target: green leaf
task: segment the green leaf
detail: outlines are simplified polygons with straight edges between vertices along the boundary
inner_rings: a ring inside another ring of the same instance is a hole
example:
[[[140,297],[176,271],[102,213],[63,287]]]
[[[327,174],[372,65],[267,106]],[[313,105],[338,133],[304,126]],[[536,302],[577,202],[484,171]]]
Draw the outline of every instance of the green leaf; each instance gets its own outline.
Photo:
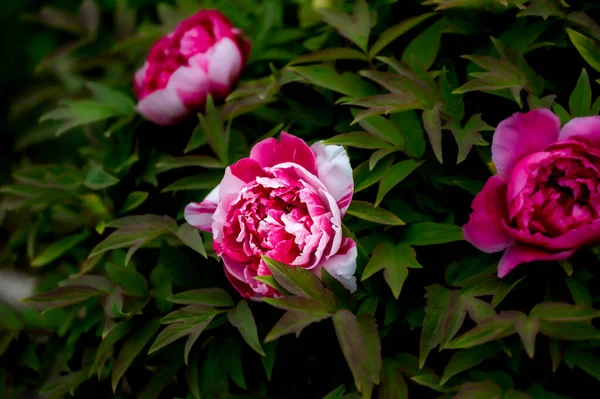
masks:
[[[271,272],[276,281],[285,289],[295,295],[311,298],[317,301],[329,311],[335,310],[337,305],[333,294],[323,286],[322,282],[313,274],[305,270],[299,268],[295,268],[269,258],[263,255],[263,260]]]
[[[179,371],[183,366],[183,363],[172,361],[161,367],[154,373],[152,377],[146,385],[137,395],[137,399],[157,399],[161,393],[172,381],[177,375]]]
[[[64,237],[45,248],[41,253],[31,260],[31,266],[36,267],[41,267],[50,263],[59,258],[88,238],[90,235],[90,230],[84,230],[83,232],[76,234]]]
[[[187,364],[189,353],[193,345],[200,335],[215,317],[216,313],[207,308],[204,313],[199,313],[177,321],[171,324],[161,331],[155,340],[148,352],[149,355],[184,337],[188,337],[185,348],[184,355],[184,360]]]
[[[571,116],[575,117],[579,117],[591,115],[592,95],[589,79],[586,69],[584,68],[569,99],[569,108]]]
[[[485,131],[491,131],[495,130],[481,119],[481,114],[474,114],[462,128],[457,120],[453,120],[445,126],[445,128],[451,130],[457,144],[458,148],[457,164],[458,164],[464,161],[471,150],[473,146],[481,146],[490,145],[482,137],[480,132]]]
[[[149,195],[149,193],[140,191],[134,191],[129,194],[125,200],[121,209],[119,213],[123,214],[127,213],[135,209],[145,202]]]
[[[260,344],[255,321],[251,311],[246,301],[243,300],[238,303],[236,307],[229,310],[227,314],[228,319],[233,326],[237,328],[244,339],[249,346],[262,356],[266,355]]]
[[[194,175],[181,178],[161,190],[162,193],[169,192],[199,190],[211,190],[219,184],[223,177],[223,172],[219,171],[206,171],[203,173],[198,175]]]
[[[60,287],[53,290],[41,293],[22,299],[22,302],[47,308],[55,308],[73,305],[95,297],[106,295],[104,291],[85,285],[67,285],[69,286]]]
[[[514,311],[507,311],[499,313],[499,315],[490,317],[486,319],[473,329],[461,335],[452,341],[446,346],[450,349],[456,349],[469,348],[512,335],[516,332],[515,325],[515,321],[526,319],[526,317],[523,313]]]
[[[209,145],[218,157],[223,165],[228,165],[228,154],[230,134],[229,133],[229,129],[223,129],[223,123],[216,108],[215,108],[212,97],[209,95],[207,98],[205,115],[200,114],[198,115],[203,132]]]
[[[91,162],[90,167],[83,183],[84,185],[93,190],[98,190],[110,187],[118,183],[120,180],[106,172],[100,164],[95,162]]]
[[[131,216],[118,219],[107,224],[107,227],[115,227],[119,228],[91,250],[88,259],[107,251],[127,247],[131,247],[128,253],[125,261],[127,263],[135,251],[146,244],[162,235],[167,234],[175,230],[176,224],[173,219],[156,215],[141,215],[139,216]]]
[[[203,132],[204,127],[202,123],[199,122],[195,129],[193,130],[189,140],[184,150],[184,154],[188,154],[187,153],[201,147],[207,143],[206,137]]]
[[[286,334],[294,333],[298,337],[304,328],[313,323],[329,318],[331,315],[329,314],[325,316],[308,313],[301,313],[293,311],[288,311],[283,315],[267,335],[265,338],[264,342],[267,343],[271,342]]]
[[[410,225],[403,229],[400,239],[400,242],[407,245],[417,245],[415,246],[441,244],[463,240],[462,229],[458,226],[447,224],[428,222],[423,222]]]
[[[220,307],[232,307],[234,303],[230,295],[224,290],[220,288],[203,288],[183,292],[169,297],[168,300],[173,303],[186,305],[199,304]]]
[[[385,242],[378,245],[375,249],[361,277],[362,282],[380,270],[384,269],[384,277],[395,298],[398,299],[404,283],[408,275],[408,268],[422,268],[416,259],[416,252],[410,247],[406,245],[400,245],[396,246],[390,243]]]
[[[530,315],[531,318],[537,318],[548,321],[555,322],[574,322],[585,321],[600,317],[600,310],[596,310],[588,306],[576,305],[560,302],[543,302],[538,304],[531,310]]]
[[[339,145],[364,149],[374,149],[393,148],[393,145],[386,140],[381,139],[372,134],[365,132],[358,131],[354,132],[340,134],[328,139],[323,142],[324,145]]]
[[[40,118],[40,122],[51,121],[63,121],[61,127],[57,130],[56,135],[60,135],[67,131],[77,127],[122,115],[123,114],[113,108],[92,100],[63,100],[57,108],[45,114]]]
[[[421,165],[425,161],[404,160],[390,167],[386,172],[380,181],[375,204],[376,208],[381,203],[388,192],[408,176]]]
[[[433,109],[425,110],[422,114],[423,124],[434,153],[439,162],[443,164],[442,139],[442,130],[440,114],[441,104],[437,103]]]
[[[113,392],[115,392],[119,382],[136,357],[137,357],[158,330],[160,325],[158,317],[145,324],[140,330],[139,330],[124,342],[122,346],[119,354],[113,366],[111,381]]]
[[[409,155],[419,160],[424,155],[426,147],[425,133],[421,121],[416,111],[412,110],[393,113],[390,117],[390,119],[402,133],[405,139],[405,147],[404,152]]]
[[[378,385],[380,381],[380,373],[382,365],[381,350],[376,322],[373,316],[363,314],[357,317],[348,310],[342,309],[334,314],[333,321],[337,336],[343,353],[349,367],[352,372],[357,390],[362,393],[364,398],[370,398],[374,385]]]
[[[370,168],[371,161],[365,161],[353,170],[354,188],[354,192],[356,193],[365,189],[375,184],[380,180],[391,165],[394,160],[394,156],[386,156],[390,154],[385,154],[383,160],[376,163],[373,168]]]
[[[425,308],[425,316],[421,330],[420,345],[419,368],[423,367],[430,351],[440,344],[446,344],[458,331],[462,325],[466,314],[466,309],[460,295],[460,291],[454,290],[450,290],[440,285],[435,284],[426,288],[427,292],[425,296],[427,300]]]
[[[503,393],[501,387],[489,379],[481,382],[468,382],[463,384],[459,387],[460,389],[457,394],[452,398],[457,399],[503,399]]]
[[[544,335],[553,338],[572,341],[593,339],[596,340],[600,339],[600,330],[596,329],[590,321],[568,322],[553,322],[544,320],[540,320],[540,332]]]
[[[530,359],[533,359],[535,350],[535,343],[537,335],[539,331],[539,320],[534,318],[534,319],[528,318],[530,319],[520,319],[515,322],[515,327],[517,332]]]
[[[454,353],[444,370],[443,375],[440,381],[440,385],[443,385],[452,377],[462,372],[473,368],[484,361],[497,355],[501,350],[500,346],[494,343],[489,343],[477,347],[458,351]]]
[[[269,382],[271,379],[274,364],[276,356],[277,341],[273,341],[268,343],[264,345],[265,355],[264,357],[261,357],[261,361],[265,370],[266,375]]]
[[[264,302],[279,309],[290,311],[310,313],[325,316],[331,313],[318,302],[313,299],[299,296],[292,296],[280,299],[268,298],[263,298]]]
[[[108,107],[112,108],[124,116],[135,113],[135,104],[131,98],[123,93],[108,86],[95,82],[87,82],[86,84],[88,88],[92,93],[96,100]]]
[[[408,386],[403,375],[403,368],[397,361],[390,359],[384,359],[382,372],[381,383],[378,390],[378,399],[408,399]]]
[[[362,201],[352,201],[347,213],[360,219],[366,220],[371,222],[385,225],[398,226],[404,225],[405,223],[392,213],[379,207],[376,207],[372,204]]]
[[[288,67],[288,69],[303,78],[311,84],[321,87],[355,98],[362,98],[376,93],[374,87],[367,82],[361,79],[358,75],[351,73],[347,73],[339,74],[331,67],[323,65],[311,65],[309,66],[300,66]]]
[[[369,51],[369,59],[372,59],[389,44],[404,34],[431,17],[435,13],[427,13],[404,20],[397,24],[385,30],[371,47]]]
[[[346,391],[345,385],[341,385],[327,394],[321,399],[338,399],[342,398]]]
[[[204,155],[187,155],[189,156],[175,157],[165,157],[160,159],[156,164],[156,173],[158,174],[175,169],[187,167],[199,167],[213,169],[221,169],[225,166],[216,158]]]
[[[148,289],[147,282],[144,276],[137,271],[133,265],[125,266],[118,265],[112,262],[106,262],[105,269],[107,275],[113,282],[122,288],[124,292],[131,295],[143,298],[148,295]]]
[[[443,32],[446,26],[446,19],[440,19],[412,40],[405,49],[402,55],[402,61],[412,65],[416,65],[427,71],[433,64],[439,51],[441,38]]]
[[[509,276],[508,280],[507,278],[503,279],[497,287],[495,291],[494,296],[491,303],[493,307],[497,307],[502,301],[519,283],[525,279],[525,277],[522,277],[514,282]]]
[[[377,115],[362,118],[358,123],[365,130],[380,139],[390,143],[399,148],[403,148],[405,144],[405,141],[401,131],[388,119]],[[351,109],[353,116],[357,116],[359,111],[355,109]]]
[[[566,28],[566,31],[571,41],[585,61],[592,67],[596,70],[600,72],[600,44],[596,41],[572,29]]]
[[[565,361],[567,361],[574,364],[598,380],[600,380],[600,359],[593,354],[588,352],[568,350],[565,356]]]
[[[299,56],[290,61],[288,65],[294,65],[317,62],[343,60],[359,60],[366,61],[367,57],[362,53],[356,50],[347,48],[327,48]]]
[[[124,338],[131,330],[134,325],[132,320],[127,320],[121,322],[114,326],[102,340],[99,345],[92,365],[90,369],[90,376],[95,373],[96,373],[99,379],[106,361],[113,355],[115,344]]]
[[[367,4],[364,0],[356,0],[352,17],[339,10],[332,8],[317,7],[316,10],[327,23],[335,28],[342,35],[357,45],[362,50],[366,53],[367,49],[370,31],[370,15]]]
[[[187,223],[183,223],[178,229],[175,234],[182,242],[195,251],[200,254],[205,258],[207,258],[207,255],[202,238],[198,229],[192,226]]]

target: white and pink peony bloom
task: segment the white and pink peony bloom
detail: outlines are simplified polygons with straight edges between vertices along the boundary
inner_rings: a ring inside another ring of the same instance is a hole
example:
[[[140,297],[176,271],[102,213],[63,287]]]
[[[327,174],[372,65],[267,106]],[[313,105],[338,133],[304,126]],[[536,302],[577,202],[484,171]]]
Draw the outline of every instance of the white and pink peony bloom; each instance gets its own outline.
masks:
[[[276,297],[281,294],[253,277],[272,274],[260,256],[264,255],[283,263],[308,270],[320,277],[322,267],[351,291],[356,291],[356,280],[355,276],[357,251],[354,240],[342,236],[342,219],[352,199],[354,185],[352,171],[347,153],[343,147],[316,143],[309,147],[303,140],[282,131],[280,142],[271,137],[259,143],[251,150],[250,157],[242,159],[227,168],[223,180],[201,203],[190,203],[185,210],[186,221],[199,229],[213,233],[213,247],[223,260],[226,275],[235,288],[246,298]]]
[[[215,10],[202,10],[179,24],[173,32],[163,37],[153,45],[143,67],[136,73],[134,81],[134,90],[139,101],[137,111],[146,118],[159,125],[169,125],[174,124],[194,113],[202,110],[209,94],[218,99],[223,99],[230,93],[232,85],[237,81],[250,53],[250,43],[242,37],[242,32],[231,24],[223,14]]]

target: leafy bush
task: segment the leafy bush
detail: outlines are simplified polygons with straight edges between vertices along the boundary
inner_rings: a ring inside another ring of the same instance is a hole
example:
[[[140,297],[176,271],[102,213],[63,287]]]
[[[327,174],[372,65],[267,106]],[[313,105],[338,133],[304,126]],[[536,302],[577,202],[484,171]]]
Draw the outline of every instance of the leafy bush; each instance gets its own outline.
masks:
[[[382,0],[347,2],[332,0],[181,0],[159,3],[153,0],[59,1],[6,2],[2,37],[9,43],[1,81],[12,94],[2,134],[0,269],[4,272],[14,269],[37,277],[36,291],[19,306],[0,304],[0,390],[4,399],[38,391],[42,397],[189,398],[525,398],[540,399],[590,397],[579,388],[594,387],[600,377],[599,331],[595,326],[598,249],[584,248],[568,260],[523,264],[501,280],[496,275],[500,254],[483,254],[464,241],[461,226],[468,221],[472,200],[495,170],[489,145],[496,125],[514,113],[549,107],[565,123],[573,118],[600,114],[600,100],[592,96],[600,66],[600,14],[596,1],[552,0]],[[184,205],[202,200],[221,180],[226,166],[245,157],[256,142],[287,130],[310,143],[320,140],[346,147],[354,170],[354,198],[343,223],[345,235],[358,240],[358,291],[351,295],[325,272],[322,280],[267,258],[273,278],[265,282],[296,294],[262,302],[243,301],[225,277],[209,233],[201,233],[183,220]],[[218,8],[252,40],[252,52],[239,84],[224,102],[208,102],[205,113],[172,127],[157,126],[137,116],[131,82],[152,44],[184,18],[203,8]]]

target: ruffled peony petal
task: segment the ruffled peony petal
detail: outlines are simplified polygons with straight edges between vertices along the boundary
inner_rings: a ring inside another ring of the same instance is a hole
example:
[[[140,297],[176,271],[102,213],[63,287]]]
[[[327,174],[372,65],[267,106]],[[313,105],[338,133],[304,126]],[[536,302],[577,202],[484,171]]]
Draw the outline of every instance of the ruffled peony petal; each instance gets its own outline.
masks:
[[[357,257],[357,252],[356,243],[351,238],[345,238],[337,253],[326,261],[323,262],[320,266],[324,268],[346,288],[352,293],[356,291],[357,286],[355,274],[357,265],[356,261]]]
[[[506,184],[500,176],[492,176],[486,183],[483,189],[474,199],[472,205],[473,212],[471,214],[468,223],[463,226],[463,233],[465,240],[469,242],[483,252],[490,253],[501,251],[508,246],[514,241],[505,229],[503,223],[507,217],[506,188]]]
[[[544,248],[550,251],[560,251],[574,249],[587,245],[600,243],[600,220],[596,220],[588,224],[575,228],[571,229],[565,233],[556,237],[549,237],[539,233],[532,234],[529,232],[514,229],[506,226],[505,230],[507,230],[515,240],[531,245]]]
[[[492,159],[499,175],[506,179],[509,177],[514,166],[524,157],[535,152],[541,151],[548,145],[553,143],[558,139],[560,130],[560,119],[550,111],[546,109],[537,109],[526,113],[516,113],[499,124],[494,134],[492,144]]]
[[[508,248],[500,260],[498,267],[498,277],[503,278],[517,266],[521,264],[536,261],[546,261],[568,259],[576,250],[571,250],[559,252],[547,252],[538,248],[521,244],[515,244]]]
[[[143,116],[149,120],[159,125],[170,125],[175,124],[183,119],[188,114],[188,110],[185,106],[182,100],[175,89],[162,89],[154,92],[143,98],[137,105],[137,111]]]
[[[243,158],[234,164],[230,166],[231,172],[232,174],[245,183],[248,183],[252,181],[255,181],[257,177],[262,177],[267,176],[258,162],[252,159],[248,158]]]
[[[212,232],[213,215],[217,208],[219,200],[219,187],[217,185],[201,203],[197,203],[193,202],[187,205],[184,212],[184,216],[187,223],[201,230],[209,232]]]
[[[259,162],[262,167],[271,167],[283,163],[294,163],[301,166],[314,175],[317,175],[316,160],[315,155],[308,145],[301,139],[285,132],[281,132],[280,142],[273,138],[266,139],[256,144],[252,149],[250,153],[250,158]]]
[[[340,210],[342,218],[351,202],[353,193],[354,186],[352,169],[350,163],[346,150],[342,146],[332,145],[324,145],[319,142],[312,145],[311,148],[316,155],[317,173],[318,177],[336,201]]]
[[[208,75],[211,81],[218,84],[221,87],[225,87],[229,88],[233,82],[237,79],[241,71],[243,62],[243,57],[240,50],[235,42],[227,37],[220,40],[213,48],[213,53],[209,61],[208,70]]]
[[[225,268],[225,275],[232,285],[238,292],[243,298],[250,299],[254,299],[255,293],[247,283],[237,278],[230,273]]]
[[[559,140],[575,140],[583,142],[597,149],[600,149],[600,116],[590,116],[586,117],[575,118],[568,122],[562,129],[559,136]]]
[[[179,96],[186,106],[189,109],[202,107],[205,103],[208,94],[210,89],[210,82],[206,73],[202,69],[183,66],[177,69],[170,77],[167,85],[167,89],[176,89]]]

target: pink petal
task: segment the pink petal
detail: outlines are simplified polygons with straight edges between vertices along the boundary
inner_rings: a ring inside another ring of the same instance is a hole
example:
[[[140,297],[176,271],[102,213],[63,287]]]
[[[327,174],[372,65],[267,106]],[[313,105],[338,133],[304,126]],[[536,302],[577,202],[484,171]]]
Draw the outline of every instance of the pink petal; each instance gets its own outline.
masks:
[[[356,243],[351,238],[345,238],[337,253],[324,262],[322,262],[320,266],[325,269],[347,289],[352,293],[357,290],[357,286],[355,274],[357,265],[356,261],[357,257],[357,252]]]
[[[565,125],[561,131],[559,136],[559,140],[575,140],[583,142],[597,149],[600,149],[600,116],[590,116],[586,117],[574,118]]]
[[[548,145],[553,143],[558,139],[560,128],[560,119],[550,111],[546,109],[537,109],[524,113],[516,113],[499,124],[494,134],[492,145],[492,159],[499,175],[506,179],[510,176],[512,170],[519,160],[528,155],[542,150]]]
[[[158,125],[170,125],[175,124],[185,117],[189,112],[175,89],[162,89],[154,92],[143,98],[137,105],[137,111],[144,117]]]
[[[208,76],[212,82],[228,87],[239,77],[242,67],[243,57],[236,43],[229,38],[225,37],[215,44],[212,50],[214,51],[208,65]]]
[[[529,232],[525,232],[508,227],[505,228],[515,240],[528,244],[544,248],[550,251],[560,251],[574,249],[584,246],[600,243],[600,220],[595,220],[589,224],[571,229],[563,234],[556,237],[550,237],[537,233],[532,236]]]
[[[250,158],[259,162],[262,167],[271,167],[285,162],[295,163],[301,166],[314,175],[317,174],[316,160],[315,155],[308,145],[301,139],[285,132],[281,132],[280,142],[273,138],[266,139],[260,142],[253,147],[250,153]]]
[[[468,223],[463,226],[463,233],[465,240],[469,242],[480,250],[487,253],[499,252],[511,244],[513,240],[503,226],[503,220],[507,219],[506,185],[501,177],[497,176],[492,176],[486,183],[483,189],[474,199],[472,205],[473,212],[471,214]]]
[[[247,283],[237,278],[230,273],[225,268],[225,275],[232,285],[238,292],[243,298],[250,299],[254,299],[253,296],[255,293]]]
[[[193,202],[187,205],[184,212],[184,216],[187,223],[203,231],[211,232],[213,222],[212,218],[217,208],[219,200],[219,186],[216,186],[201,203],[197,203]]]
[[[569,258],[576,250],[571,250],[560,252],[547,252],[538,248],[521,244],[515,244],[508,248],[500,260],[498,267],[498,277],[503,278],[518,265],[523,263],[527,263],[535,261],[541,261],[560,260]]]
[[[315,143],[310,147],[316,156],[317,172],[318,177],[336,201],[340,209],[341,215],[344,215],[351,202],[354,188],[352,168],[346,151],[343,146],[331,145],[324,145],[320,143]]]
[[[134,78],[134,90],[136,94],[136,96],[140,97],[142,90],[142,86],[144,82],[148,68],[149,68],[149,63],[146,61],[142,68],[141,68],[135,73]]]
[[[181,66],[171,75],[167,84],[167,89],[176,89],[180,97],[188,109],[199,109],[204,105],[208,93],[210,89],[210,82],[206,73],[202,69],[189,67],[185,66]]]
[[[250,158],[243,158],[234,164],[230,166],[232,174],[242,181],[246,183],[256,181],[256,177],[263,177],[267,176],[258,162]]]

